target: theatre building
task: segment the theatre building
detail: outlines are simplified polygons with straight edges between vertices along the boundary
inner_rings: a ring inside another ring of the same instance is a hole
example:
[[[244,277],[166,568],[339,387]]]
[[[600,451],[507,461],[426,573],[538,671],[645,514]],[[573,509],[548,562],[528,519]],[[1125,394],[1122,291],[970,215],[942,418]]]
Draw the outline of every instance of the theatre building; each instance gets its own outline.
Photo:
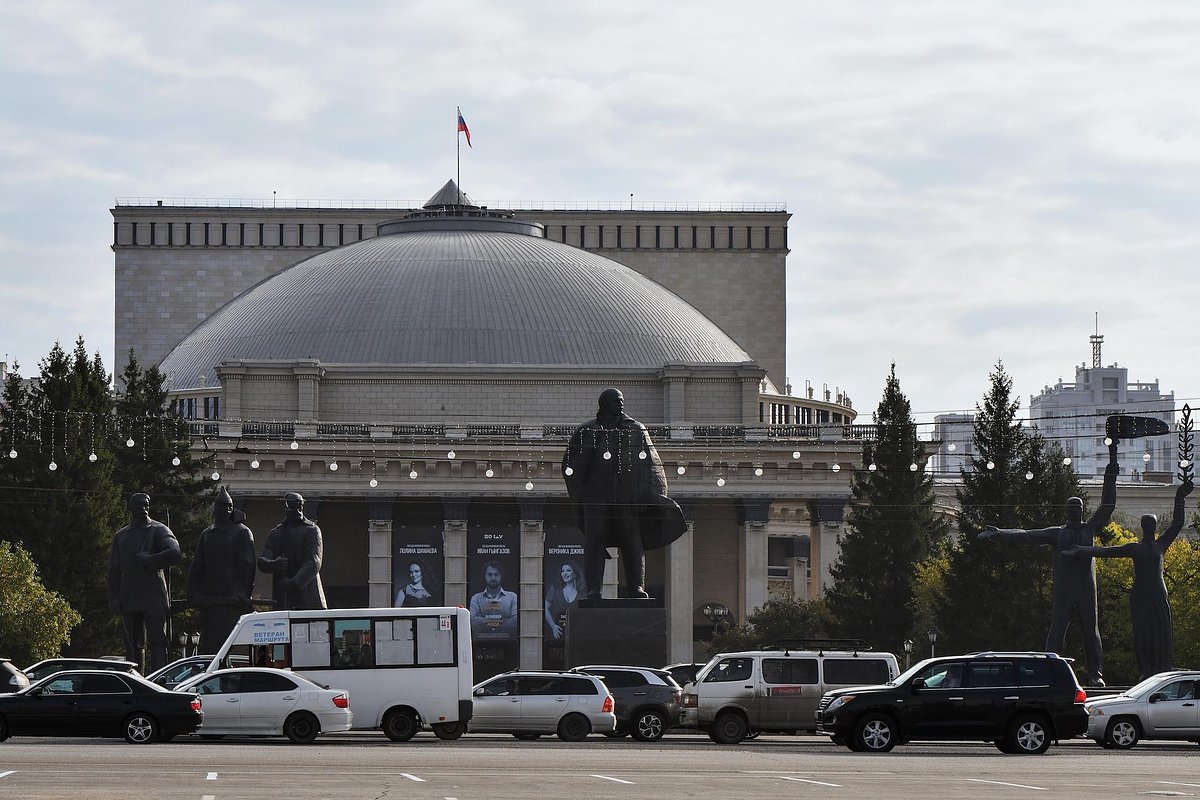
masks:
[[[386,606],[409,601],[468,606],[492,571],[516,598],[516,621],[480,633],[475,645],[480,673],[563,664],[559,627],[564,573],[582,575],[582,540],[560,471],[571,429],[595,415],[599,394],[611,385],[624,393],[626,413],[647,424],[667,471],[670,494],[684,510],[689,531],[670,547],[647,553],[647,590],[666,609],[669,658],[692,661],[724,611],[735,624],[771,597],[819,597],[837,548],[851,469],[871,426],[856,426],[850,399],[838,389],[808,388],[794,395],[784,375],[787,212],[782,208],[497,211],[476,205],[451,182],[419,209],[222,206],[148,201],[119,202],[113,210],[118,354],[132,348],[143,363],[157,363],[168,377],[171,403],[190,422],[196,454],[216,453],[216,482],[227,485],[260,543],[283,515],[283,493],[298,490],[324,534],[323,579],[330,606]],[[611,559],[602,592],[615,597],[619,573]],[[257,592],[269,597],[270,583],[262,575]]]

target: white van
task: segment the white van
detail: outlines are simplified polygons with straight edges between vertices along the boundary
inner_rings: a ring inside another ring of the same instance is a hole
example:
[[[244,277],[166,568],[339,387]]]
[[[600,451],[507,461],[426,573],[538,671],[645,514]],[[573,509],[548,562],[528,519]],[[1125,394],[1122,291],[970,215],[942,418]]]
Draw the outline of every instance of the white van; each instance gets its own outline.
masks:
[[[816,731],[815,712],[823,694],[833,689],[887,683],[899,674],[897,659],[893,654],[858,650],[762,650],[718,654],[699,671],[695,680],[684,688],[681,726],[705,730],[716,743],[733,744],[760,732],[783,732]]]
[[[251,665],[288,668],[315,681],[351,693],[354,729],[380,729],[393,741],[409,741],[422,726],[430,726],[439,739],[452,740],[461,737],[472,714],[472,654],[469,610],[461,607],[334,609],[253,613],[242,616],[224,644],[218,650],[206,671],[219,669],[231,652],[248,658]]]

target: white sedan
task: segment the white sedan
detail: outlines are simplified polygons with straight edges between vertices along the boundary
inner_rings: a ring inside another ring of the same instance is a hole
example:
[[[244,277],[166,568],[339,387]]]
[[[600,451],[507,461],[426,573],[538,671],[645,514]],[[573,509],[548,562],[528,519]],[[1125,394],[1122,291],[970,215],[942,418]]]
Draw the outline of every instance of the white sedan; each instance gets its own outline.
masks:
[[[284,735],[294,743],[310,743],[322,732],[348,731],[352,723],[349,693],[343,690],[327,688],[293,672],[279,669],[246,667],[221,670],[196,676],[175,687],[175,692],[195,692],[203,697],[204,719],[198,734],[203,738],[219,738],[226,735]]]

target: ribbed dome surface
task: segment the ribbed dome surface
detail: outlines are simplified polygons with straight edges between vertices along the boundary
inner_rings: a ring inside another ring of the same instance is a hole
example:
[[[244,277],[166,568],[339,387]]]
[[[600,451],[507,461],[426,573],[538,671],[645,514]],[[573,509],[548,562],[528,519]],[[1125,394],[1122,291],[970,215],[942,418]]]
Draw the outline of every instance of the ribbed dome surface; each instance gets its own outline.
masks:
[[[492,230],[474,230],[467,220],[438,229],[383,235],[319,254],[259,283],[228,303],[190,333],[159,365],[176,390],[216,384],[215,366],[226,360],[315,358],[325,363],[378,364],[496,364],[660,367],[668,363],[745,363],[752,358],[706,317],[667,289],[613,260],[536,236]]]

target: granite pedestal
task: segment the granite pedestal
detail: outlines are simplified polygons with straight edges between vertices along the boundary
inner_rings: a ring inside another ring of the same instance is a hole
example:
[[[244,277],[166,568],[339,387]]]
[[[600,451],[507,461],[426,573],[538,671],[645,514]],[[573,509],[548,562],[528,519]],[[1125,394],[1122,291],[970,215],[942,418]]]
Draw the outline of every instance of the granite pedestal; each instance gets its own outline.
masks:
[[[567,667],[591,664],[630,665],[660,667],[668,662],[667,620],[666,610],[653,599],[629,599],[580,600],[577,607],[569,608],[566,641],[565,658]]]

